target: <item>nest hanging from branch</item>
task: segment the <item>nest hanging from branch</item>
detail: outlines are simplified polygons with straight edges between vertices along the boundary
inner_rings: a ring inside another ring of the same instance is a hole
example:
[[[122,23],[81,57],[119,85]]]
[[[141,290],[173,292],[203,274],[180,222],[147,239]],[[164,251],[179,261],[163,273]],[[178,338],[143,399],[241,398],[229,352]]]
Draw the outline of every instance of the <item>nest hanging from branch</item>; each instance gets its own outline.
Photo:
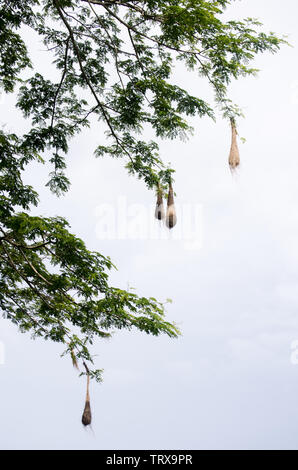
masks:
[[[90,381],[90,375],[89,370],[85,362],[83,363],[87,373],[87,381],[86,394],[85,405],[82,417],[82,424],[85,426],[87,426],[91,424],[92,418],[90,402],[90,395],[89,391]]]
[[[240,163],[240,154],[237,141],[237,134],[238,136],[235,120],[231,119],[232,140],[229,158],[229,163],[231,171],[234,171],[239,167]]]
[[[157,199],[155,213],[155,217],[156,219],[161,221],[164,220],[165,216],[164,206],[163,201],[163,196],[162,189],[159,187],[158,186],[157,193]]]
[[[167,204],[166,222],[166,226],[170,229],[171,229],[176,225],[177,221],[176,211],[174,201],[174,193],[171,182],[169,185],[169,190]]]

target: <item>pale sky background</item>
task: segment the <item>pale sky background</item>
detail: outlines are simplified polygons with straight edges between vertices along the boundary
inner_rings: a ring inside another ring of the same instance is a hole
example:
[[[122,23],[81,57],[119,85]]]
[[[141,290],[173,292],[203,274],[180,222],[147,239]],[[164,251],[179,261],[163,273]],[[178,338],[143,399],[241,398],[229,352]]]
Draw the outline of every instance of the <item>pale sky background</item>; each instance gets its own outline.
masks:
[[[260,55],[255,63],[261,70],[257,78],[242,79],[231,87],[231,96],[244,110],[246,118],[240,121],[239,134],[247,139],[240,147],[242,163],[237,177],[232,177],[227,162],[230,144],[229,125],[219,117],[216,124],[207,119],[193,121],[195,133],[188,142],[162,142],[163,157],[176,168],[175,185],[177,204],[202,207],[202,248],[190,251],[183,240],[176,240],[174,234],[165,240],[102,240],[97,235],[98,207],[103,203],[116,208],[119,196],[126,199],[128,205],[138,203],[149,210],[155,198],[141,182],[127,175],[122,161],[95,159],[93,152],[102,137],[102,128],[98,125],[72,142],[68,158],[68,173],[73,186],[64,198],[57,199],[42,187],[47,180],[47,168],[33,165],[27,177],[41,192],[41,203],[35,213],[66,216],[71,223],[72,231],[85,240],[89,248],[110,256],[118,268],[111,276],[112,283],[123,288],[133,286],[139,294],[174,300],[167,308],[167,318],[180,326],[183,336],[177,340],[151,337],[136,332],[117,332],[110,341],[97,341],[93,349],[98,367],[105,369],[103,384],[91,383],[91,401],[93,416],[93,433],[84,429],[81,423],[85,392],[85,380],[78,377],[68,358],[60,359],[61,347],[41,340],[33,341],[4,319],[0,319],[0,341],[5,345],[5,364],[0,366],[0,449],[298,449],[298,366],[291,362],[291,344],[298,338],[298,97],[298,5],[296,1],[243,0],[235,3],[227,12],[230,17],[259,17],[267,30],[287,35],[293,48],[285,47],[276,55]],[[209,86],[192,74],[188,75],[180,65],[177,75],[179,82],[200,97],[210,97]],[[13,109],[14,98],[5,98],[1,105],[0,124],[22,124],[17,111]],[[47,60],[43,47],[31,40],[36,60]]]

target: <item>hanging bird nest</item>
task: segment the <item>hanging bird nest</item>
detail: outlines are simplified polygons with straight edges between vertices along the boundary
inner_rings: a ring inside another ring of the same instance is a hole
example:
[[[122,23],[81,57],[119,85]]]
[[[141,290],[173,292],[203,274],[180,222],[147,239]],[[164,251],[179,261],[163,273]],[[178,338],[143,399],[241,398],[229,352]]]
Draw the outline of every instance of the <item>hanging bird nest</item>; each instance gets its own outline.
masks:
[[[155,213],[155,217],[156,219],[161,221],[164,220],[165,216],[164,206],[163,201],[163,194],[162,190],[158,185],[157,192],[157,199]]]
[[[236,126],[235,119],[232,118],[231,120],[232,140],[229,158],[229,163],[231,171],[234,171],[239,167],[240,163],[240,155],[238,146],[237,141],[237,135],[238,135]]]
[[[89,370],[85,362],[83,363],[86,370],[87,376],[87,381],[86,394],[85,405],[82,417],[82,424],[85,426],[87,426],[91,424],[92,418],[90,402],[90,395],[89,391],[90,381],[90,375]]]
[[[169,190],[167,203],[166,222],[166,226],[170,229],[171,229],[176,225],[177,221],[176,211],[174,203],[174,193],[171,182],[169,185]]]
[[[72,361],[73,367],[77,369],[78,371],[79,369],[79,368],[76,356],[73,349],[72,348],[70,353]]]

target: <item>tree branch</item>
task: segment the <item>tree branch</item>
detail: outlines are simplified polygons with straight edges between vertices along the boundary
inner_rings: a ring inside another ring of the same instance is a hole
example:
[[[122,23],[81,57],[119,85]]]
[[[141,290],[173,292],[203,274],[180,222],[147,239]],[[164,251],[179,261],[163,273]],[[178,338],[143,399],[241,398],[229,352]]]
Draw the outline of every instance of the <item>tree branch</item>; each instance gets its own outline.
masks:
[[[64,67],[61,79],[56,91],[54,98],[53,108],[51,121],[50,128],[52,131],[54,122],[55,116],[55,114],[57,99],[63,83],[67,70],[67,60],[68,56],[69,44],[70,37],[68,37],[66,43],[65,53],[64,60]]]

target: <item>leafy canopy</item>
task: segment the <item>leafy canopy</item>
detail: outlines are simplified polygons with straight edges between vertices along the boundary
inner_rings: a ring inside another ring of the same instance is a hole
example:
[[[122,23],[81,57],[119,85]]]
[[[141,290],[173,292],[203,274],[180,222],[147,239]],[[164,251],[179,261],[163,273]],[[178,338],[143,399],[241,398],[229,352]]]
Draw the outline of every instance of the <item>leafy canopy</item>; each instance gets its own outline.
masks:
[[[107,155],[123,159],[129,172],[144,180],[148,188],[166,187],[170,184],[173,170],[164,165],[156,142],[142,140],[142,128],[150,125],[158,138],[185,137],[191,130],[187,116],[214,117],[217,106],[226,118],[235,120],[241,111],[228,99],[227,90],[230,80],[256,73],[249,64],[258,52],[276,52],[284,41],[273,33],[265,34],[257,20],[250,18],[239,21],[224,21],[222,16],[230,0],[147,0],[31,0],[24,2],[17,0],[0,0],[0,86],[7,94],[18,90],[17,107],[31,123],[31,129],[22,135],[0,131],[0,307],[4,315],[24,331],[64,344],[75,363],[78,358],[93,364],[89,346],[95,337],[109,337],[112,329],[133,328],[155,335],[163,333],[175,338],[179,333],[178,328],[164,319],[164,306],[153,298],[146,298],[109,286],[108,273],[113,266],[109,258],[88,250],[83,242],[70,232],[66,220],[59,218],[32,217],[29,209],[38,204],[38,195],[33,187],[24,184],[22,174],[29,162],[49,160],[52,166],[48,184],[51,191],[59,195],[67,191],[70,183],[64,173],[70,139],[90,125],[90,119],[95,117],[105,127],[106,135],[95,152],[98,157]],[[177,61],[184,63],[186,68],[208,80],[215,93],[215,107],[205,101],[202,96],[193,96],[173,82],[173,69]],[[60,76],[59,81],[52,81],[39,70],[37,64],[33,70],[25,40],[25,31],[28,27],[33,29],[47,48],[48,62],[54,65]],[[91,366],[90,375],[100,381],[102,373]],[[23,72],[31,67],[31,77],[25,80]]]

